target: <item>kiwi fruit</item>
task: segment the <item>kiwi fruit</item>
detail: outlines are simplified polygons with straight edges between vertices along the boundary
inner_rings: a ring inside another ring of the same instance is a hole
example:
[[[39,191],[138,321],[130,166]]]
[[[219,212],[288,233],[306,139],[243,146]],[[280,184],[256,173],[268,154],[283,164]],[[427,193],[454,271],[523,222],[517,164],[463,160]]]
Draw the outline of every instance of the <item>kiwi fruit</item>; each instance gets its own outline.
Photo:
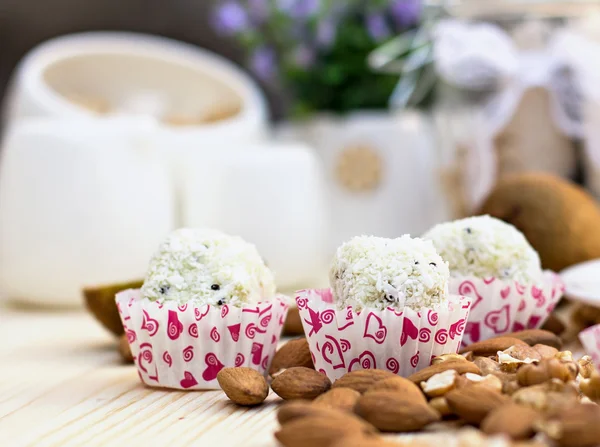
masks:
[[[88,309],[101,324],[108,330],[118,337],[125,333],[118,310],[116,305],[115,296],[118,292],[129,289],[136,289],[142,287],[143,281],[139,280],[126,283],[122,283],[95,287],[87,287],[83,289],[84,298]]]
[[[529,172],[509,175],[500,179],[479,210],[478,214],[488,214],[513,225],[522,232],[540,256],[543,268],[559,271],[571,265],[600,257],[600,207],[593,197],[580,187],[559,177],[545,173]]]

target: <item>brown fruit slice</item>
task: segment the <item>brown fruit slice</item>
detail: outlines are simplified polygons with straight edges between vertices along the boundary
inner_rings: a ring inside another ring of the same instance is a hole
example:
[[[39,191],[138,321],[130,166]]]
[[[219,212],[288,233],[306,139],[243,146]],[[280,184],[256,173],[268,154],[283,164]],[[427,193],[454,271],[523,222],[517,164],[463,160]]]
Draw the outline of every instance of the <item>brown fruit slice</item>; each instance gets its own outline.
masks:
[[[325,375],[312,369],[303,367],[292,367],[284,371],[272,380],[271,387],[275,393],[285,400],[298,399],[304,399],[311,400],[324,393],[331,388],[331,382]]]
[[[257,405],[263,402],[266,398],[268,394],[269,388],[264,376],[257,371],[247,367],[238,367],[234,368],[223,368],[217,375],[217,379],[219,384],[229,399],[238,405],[249,406]]]
[[[123,290],[134,289],[138,289],[143,285],[143,281],[131,281],[133,282],[94,287],[87,287],[83,289],[83,293],[87,308],[102,325],[116,336],[122,335],[124,330],[115,301],[115,295]]]

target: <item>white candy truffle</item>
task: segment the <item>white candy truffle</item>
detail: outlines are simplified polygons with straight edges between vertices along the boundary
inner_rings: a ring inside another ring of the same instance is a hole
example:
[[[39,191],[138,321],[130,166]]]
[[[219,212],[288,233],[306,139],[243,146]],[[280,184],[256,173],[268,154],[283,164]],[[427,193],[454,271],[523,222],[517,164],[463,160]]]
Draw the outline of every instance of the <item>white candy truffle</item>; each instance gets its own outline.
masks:
[[[399,308],[407,306],[415,310],[430,308],[447,300],[449,273],[448,266],[436,252],[433,243],[405,235],[399,238],[391,239],[369,236],[355,237],[338,248],[330,270],[330,280],[334,296],[339,307],[353,306],[354,310],[360,311],[364,308],[371,308],[381,310],[388,307]]]
[[[515,280],[523,284],[536,284],[542,281],[542,272],[540,259],[538,254],[531,246],[522,233],[513,226],[491,216],[477,216],[440,224],[428,231],[423,237],[432,241],[441,257],[449,263],[451,276],[474,276],[480,278],[497,277],[503,279]]]
[[[274,279],[271,271],[266,267],[255,246],[238,237],[230,236],[216,230],[198,229],[179,229],[170,234],[152,257],[142,290],[142,295],[151,300],[168,300],[182,303],[192,301],[196,304],[227,305],[240,306],[246,303],[253,303],[272,298],[275,293]]]

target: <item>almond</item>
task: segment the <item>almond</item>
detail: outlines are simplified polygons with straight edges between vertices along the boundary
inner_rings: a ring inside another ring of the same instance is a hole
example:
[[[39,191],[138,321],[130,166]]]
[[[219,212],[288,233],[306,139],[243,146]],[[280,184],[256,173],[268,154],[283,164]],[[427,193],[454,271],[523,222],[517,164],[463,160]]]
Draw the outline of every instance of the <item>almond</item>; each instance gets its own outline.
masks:
[[[283,333],[286,335],[300,335],[304,334],[302,322],[300,317],[298,308],[296,306],[292,306],[289,310],[284,324]]]
[[[447,400],[443,397],[437,397],[432,399],[429,403],[430,407],[437,411],[442,417],[446,417],[452,415],[452,412],[449,407]]]
[[[268,394],[269,388],[264,376],[257,371],[247,367],[238,367],[234,368],[223,368],[217,375],[217,379],[219,384],[229,399],[238,405],[249,406],[257,405],[263,402],[266,398]]]
[[[579,372],[584,379],[587,379],[591,377],[595,370],[592,359],[589,355],[584,355],[578,362],[579,368]]]
[[[449,353],[451,354],[443,354],[439,356],[434,357],[431,362],[432,365],[444,362],[449,360],[466,361],[468,360],[463,356],[464,355],[453,353]]]
[[[357,424],[361,426],[363,430],[370,432],[374,432],[378,431],[372,425],[356,416],[352,413],[347,412],[337,409],[314,405],[309,401],[296,400],[296,401],[287,402],[280,407],[277,413],[277,418],[280,425],[284,425],[292,421],[308,417],[315,417],[330,420],[334,420],[343,421],[344,424]]]
[[[360,437],[368,435],[369,431],[365,429],[361,424],[346,423],[351,420],[348,415],[348,421],[336,419],[331,420],[313,416],[303,418],[291,421],[283,426],[275,434],[276,439],[285,447],[328,447],[341,438],[349,436],[352,437]]]
[[[500,372],[500,367],[499,363],[492,359],[485,357],[478,356],[474,358],[473,362],[481,371],[481,375],[486,376],[495,372]]]
[[[516,338],[526,343],[530,346],[533,346],[539,344],[550,346],[559,349],[562,347],[562,340],[555,334],[547,330],[539,329],[530,329],[506,334],[501,337],[511,337]]]
[[[130,346],[126,334],[119,336],[119,342],[118,349],[120,354],[122,358],[125,363],[133,363],[134,361]]]
[[[338,387],[339,388],[334,388],[319,396],[314,401],[314,405],[322,406],[332,408],[340,409],[340,410],[352,412],[355,405],[361,395],[359,392],[350,388]]]
[[[449,406],[453,413],[457,415],[469,423],[478,424],[487,416],[487,414],[496,408],[510,402],[510,398],[499,393],[487,387],[479,385],[472,385],[461,389],[457,389],[450,392],[445,396]]]
[[[542,325],[541,329],[552,332],[557,335],[561,335],[566,329],[566,327],[562,320],[554,314],[551,314],[547,319],[545,323]]]
[[[419,384],[424,381],[426,381],[431,377],[447,370],[455,370],[458,374],[471,373],[480,374],[481,372],[479,368],[474,363],[466,361],[449,360],[444,362],[443,362],[427,367],[408,377],[408,379],[415,383]]]
[[[491,411],[481,423],[481,430],[488,435],[502,434],[506,435],[515,440],[521,440],[531,438],[535,434],[534,427],[536,421],[540,419],[540,414],[532,408],[516,404],[511,403],[497,408]]]
[[[397,392],[403,395],[405,399],[421,400],[425,404],[427,401],[420,388],[413,382],[405,378],[398,376],[393,376],[376,382],[365,391],[368,392],[384,390],[392,392]]]
[[[503,336],[495,338],[477,342],[470,345],[460,350],[460,353],[473,352],[473,356],[481,356],[486,357],[496,355],[497,351],[502,351],[512,346],[522,344],[520,345],[527,344],[523,341],[513,337],[507,337]]]
[[[304,367],[314,369],[313,362],[308,343],[307,338],[301,338],[299,339],[291,340],[284,344],[276,353],[274,357],[269,370],[269,374],[273,376],[280,371],[292,367]]]
[[[379,436],[370,436],[366,437],[348,436],[350,437],[345,437],[330,445],[330,447],[399,447],[406,444],[399,444],[395,442],[386,440]],[[410,447],[426,447],[426,445],[417,443],[411,440]]]
[[[527,345],[514,345],[501,352],[507,355],[518,360],[521,360],[525,362],[529,360],[533,361],[537,361],[541,360],[541,356],[538,351],[531,347]],[[498,360],[500,361],[500,357]]]
[[[537,344],[532,347],[538,352],[538,353],[542,359],[555,357],[558,352],[560,352],[556,348],[549,346],[541,344]]]
[[[494,375],[482,376],[470,373],[466,373],[463,377],[467,379],[468,384],[475,384],[487,387],[501,394],[503,387],[503,383],[501,379]]]
[[[535,385],[549,381],[551,379],[555,378],[565,382],[576,379],[577,374],[569,366],[567,363],[561,363],[556,357],[544,360],[537,365],[532,364],[528,365],[525,365],[518,370],[517,377],[520,385],[525,386]]]
[[[441,397],[457,386],[458,373],[454,370],[449,370],[436,374],[428,379],[427,381],[421,382],[421,387],[424,393],[430,398]]]
[[[405,432],[419,430],[428,424],[437,421],[441,419],[440,414],[432,408],[420,401],[409,399],[405,399],[401,394],[382,390],[365,393],[359,400],[355,408],[356,414],[370,423],[381,431],[396,432]]]
[[[516,403],[530,407],[537,411],[547,414],[554,414],[563,411],[567,408],[576,403],[578,399],[576,394],[571,387],[566,387],[564,383],[560,382],[564,388],[558,392],[555,383],[547,382],[542,384],[526,387],[515,392],[512,396],[512,400]]]
[[[307,399],[311,400],[322,394],[331,388],[331,382],[325,375],[312,369],[303,367],[292,367],[284,371],[275,377],[271,383],[271,387],[275,393],[283,399],[287,400],[296,399]]]
[[[593,404],[576,404],[547,420],[536,424],[537,428],[562,447],[588,447],[597,446],[600,442],[600,406]]]
[[[600,401],[600,374],[598,371],[594,371],[589,378],[581,380],[580,385],[581,390],[585,396],[594,401]]]
[[[396,377],[396,375],[388,371],[373,369],[369,369],[367,370],[360,370],[347,373],[339,379],[334,382],[333,388],[342,387],[354,389],[360,393],[364,393],[370,386],[379,381],[392,377]]]

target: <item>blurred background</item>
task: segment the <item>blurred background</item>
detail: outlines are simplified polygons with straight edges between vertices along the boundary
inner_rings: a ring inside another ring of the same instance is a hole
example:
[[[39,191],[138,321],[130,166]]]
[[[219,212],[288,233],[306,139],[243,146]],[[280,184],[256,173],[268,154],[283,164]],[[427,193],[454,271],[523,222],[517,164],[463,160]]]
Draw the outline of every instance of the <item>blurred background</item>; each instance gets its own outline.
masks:
[[[600,256],[600,213],[596,199],[600,194],[600,38],[599,1],[243,0],[204,1],[174,0],[79,1],[71,0],[1,0],[0,5],[0,93],[3,97],[2,154],[0,165],[0,287],[7,298],[40,306],[78,306],[83,290],[139,281],[157,244],[170,231],[181,226],[216,227],[254,242],[276,275],[282,291],[327,285],[327,265],[337,245],[356,234],[394,237],[407,233],[417,236],[438,222],[486,212],[517,225],[540,253],[545,267],[557,270]]]

